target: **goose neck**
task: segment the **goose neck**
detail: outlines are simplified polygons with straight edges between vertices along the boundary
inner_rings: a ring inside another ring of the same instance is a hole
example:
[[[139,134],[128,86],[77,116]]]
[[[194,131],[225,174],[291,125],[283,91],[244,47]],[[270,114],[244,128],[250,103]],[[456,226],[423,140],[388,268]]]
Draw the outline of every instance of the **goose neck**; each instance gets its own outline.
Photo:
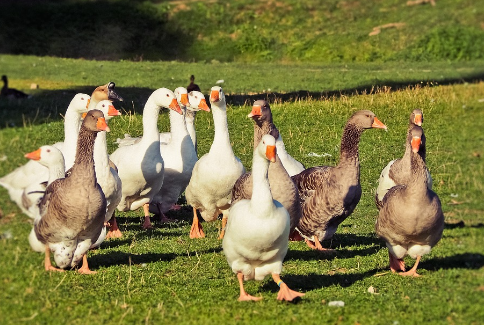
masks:
[[[359,143],[363,129],[360,128],[353,124],[349,123],[346,126],[344,130],[341,142],[340,154],[340,158],[339,165],[345,165],[349,164],[355,166],[359,166]]]
[[[71,176],[76,174],[81,176],[84,182],[92,182],[94,187],[97,182],[94,165],[94,158],[93,154],[94,148],[94,143],[98,132],[93,132],[81,127],[78,140],[77,146],[77,150],[74,164],[72,168]]]
[[[270,210],[274,207],[272,194],[270,188],[268,177],[268,171],[270,162],[266,159],[258,154],[256,148],[253,160],[252,171],[253,183],[253,187],[251,199],[251,205],[253,211],[258,211],[259,216],[270,216]]]
[[[142,117],[143,125],[143,140],[147,140],[151,142],[155,141],[159,141],[158,121],[160,106],[157,105],[151,97],[150,97],[145,105],[143,112],[143,119]]]
[[[63,163],[56,164],[49,166],[49,176],[47,185],[49,185],[54,181],[59,178],[63,178],[65,174],[64,161],[61,162]]]
[[[219,148],[230,149],[233,153],[230,141],[228,127],[227,116],[225,110],[214,108],[216,109],[212,109],[214,123],[214,127],[215,131],[214,140],[211,148]]]
[[[189,134],[187,130],[187,127],[185,123],[185,116],[184,114],[182,115],[172,110],[170,110],[169,114],[170,126],[170,130],[172,138],[172,141],[180,141],[184,139]]]
[[[68,108],[66,112],[64,124],[64,139],[63,152],[65,163],[66,170],[72,167],[74,163],[76,152],[76,146],[78,139],[79,130],[82,122],[79,113],[73,110]]]

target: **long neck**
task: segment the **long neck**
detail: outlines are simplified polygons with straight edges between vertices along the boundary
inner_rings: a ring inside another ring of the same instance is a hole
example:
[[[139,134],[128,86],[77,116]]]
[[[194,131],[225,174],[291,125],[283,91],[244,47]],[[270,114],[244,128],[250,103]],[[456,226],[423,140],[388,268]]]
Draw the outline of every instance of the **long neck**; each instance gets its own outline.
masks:
[[[359,167],[359,143],[361,135],[364,130],[351,123],[348,123],[345,128],[343,134],[341,142],[340,157],[339,165],[342,166],[350,165]]]
[[[171,141],[180,142],[188,135],[189,135],[185,123],[185,115],[182,115],[172,110],[170,110],[169,115],[170,125],[171,137]]]
[[[61,161],[63,162],[56,164],[52,164],[48,166],[49,172],[49,176],[47,185],[49,185],[54,181],[59,178],[63,178],[65,174],[64,160]]]
[[[232,147],[230,143],[227,118],[226,111],[218,108],[219,107],[214,107],[212,110],[215,131],[214,140],[212,145],[210,151],[214,150],[218,150],[222,148],[225,150],[229,150],[233,153]]]
[[[160,108],[154,101],[155,100],[150,97],[145,105],[143,112],[143,132],[142,141],[147,141],[151,142],[155,141],[159,141],[159,135],[157,123],[158,123],[159,112]]]
[[[70,107],[69,107],[66,112],[64,124],[64,131],[65,135],[63,149],[63,153],[65,161],[65,165],[66,171],[73,166],[76,153],[76,148],[80,126],[82,122],[79,113],[75,111]]]
[[[109,161],[109,157],[107,151],[106,132],[99,132],[94,143],[94,151],[93,151],[96,173],[100,178],[103,173],[103,170],[110,170]]]
[[[8,79],[7,78],[3,78],[5,79],[1,79],[3,80],[4,84],[3,88],[8,88]]]
[[[268,178],[268,171],[270,162],[266,159],[258,154],[256,149],[254,154],[253,161],[252,171],[253,183],[253,187],[251,200],[251,204],[252,210],[257,212],[260,216],[267,216],[271,215],[269,212],[274,206]]]
[[[194,124],[194,115],[189,113],[188,115],[187,113],[185,117],[186,127],[189,134],[193,144],[195,148],[196,151],[197,149],[197,139],[196,132]]]
[[[410,162],[410,178],[408,184],[408,189],[414,194],[420,196],[427,194],[427,176],[425,163],[419,154],[415,154],[412,152],[409,158]]]
[[[94,143],[98,132],[89,131],[82,126],[79,132],[79,137],[77,145],[77,151],[74,164],[72,168],[71,178],[73,175],[80,176],[82,182],[87,183],[92,186],[96,186],[97,181],[96,176],[94,165],[94,159],[93,155],[94,147]]]
[[[263,136],[267,134],[271,134],[276,139],[280,138],[279,137],[279,132],[275,125],[270,121],[265,121],[261,123],[255,123],[254,126],[254,148],[256,148],[259,144]]]

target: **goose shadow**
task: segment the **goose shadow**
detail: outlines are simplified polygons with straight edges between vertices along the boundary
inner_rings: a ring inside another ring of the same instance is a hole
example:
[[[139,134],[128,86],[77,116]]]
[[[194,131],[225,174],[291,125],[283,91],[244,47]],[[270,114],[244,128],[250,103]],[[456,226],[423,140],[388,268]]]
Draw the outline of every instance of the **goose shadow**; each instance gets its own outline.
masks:
[[[484,255],[477,253],[463,253],[441,258],[435,258],[427,260],[420,262],[419,267],[423,269],[435,271],[443,269],[481,269],[484,265]]]
[[[474,224],[470,225],[466,225],[464,221],[462,220],[458,221],[460,222],[452,223],[445,223],[445,225],[444,229],[452,229],[469,227],[470,228],[484,228],[484,224],[482,223]]]
[[[292,289],[301,292],[307,292],[313,290],[331,286],[334,285],[338,285],[342,287],[348,287],[356,282],[372,276],[378,271],[374,269],[361,273],[336,274],[332,275],[310,274],[305,275],[283,274],[281,277],[286,284]],[[277,293],[279,288],[271,281],[264,284],[262,288],[266,291]]]
[[[379,244],[374,246],[356,250],[340,249],[334,249],[330,251],[308,250],[303,251],[295,249],[289,249],[286,255],[285,260],[301,260],[305,261],[318,260],[324,259],[325,260],[332,260],[336,258],[342,258],[346,259],[351,258],[358,256],[367,256],[372,255],[376,253],[382,248]]]
[[[127,253],[118,251],[115,251],[104,254],[100,254],[94,255],[89,257],[89,264],[91,268],[96,269],[103,267],[118,266],[122,265],[150,263],[153,262],[164,261],[168,262],[171,261],[177,257],[177,254],[171,253],[166,254],[156,253],[149,253],[137,254]]]

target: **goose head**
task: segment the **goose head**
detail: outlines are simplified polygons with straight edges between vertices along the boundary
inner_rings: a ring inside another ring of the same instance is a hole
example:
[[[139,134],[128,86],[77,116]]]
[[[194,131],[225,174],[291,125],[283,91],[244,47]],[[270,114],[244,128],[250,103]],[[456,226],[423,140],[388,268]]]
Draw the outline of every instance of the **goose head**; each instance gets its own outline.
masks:
[[[74,96],[69,105],[69,107],[73,109],[76,112],[80,114],[86,112],[90,102],[90,96],[86,94],[83,93],[79,93]]]
[[[175,96],[180,106],[180,107],[184,108],[189,105],[188,95],[188,91],[187,90],[185,87],[179,87],[174,90],[174,92]]]
[[[115,86],[115,82],[109,82],[109,83],[105,85],[99,86],[94,90],[91,97],[97,102],[99,102],[103,100],[109,100],[113,101],[117,100],[119,101],[123,101],[123,98],[118,95],[114,90]]]
[[[2,78],[2,80],[6,85],[8,82],[8,80],[6,75],[2,75],[1,80]]]
[[[225,95],[222,88],[219,86],[213,86],[211,89],[210,96],[210,100],[211,104],[216,106],[222,109],[222,108],[225,109],[226,100],[225,99]]]
[[[262,137],[262,139],[257,148],[258,151],[261,156],[274,163],[276,160],[276,142],[275,138],[271,135],[267,134]]]
[[[31,159],[32,160],[37,161],[41,164],[46,167],[61,163],[64,164],[64,159],[63,155],[60,150],[53,146],[45,145],[34,151],[29,153],[25,154],[25,158]]]
[[[262,125],[263,122],[267,122],[272,123],[272,115],[269,103],[265,100],[258,100],[256,101],[255,101],[252,107],[252,111],[248,114],[248,117],[253,119],[259,126]]]
[[[387,126],[380,121],[372,111],[368,110],[360,110],[353,114],[354,115],[350,118],[349,123],[355,124],[357,126],[362,129],[379,128],[381,128],[387,130]]]
[[[152,93],[149,100],[153,101],[156,106],[166,108],[173,110],[181,115],[183,114],[183,112],[179,105],[176,97],[174,93],[170,90],[166,88],[159,88]]]
[[[411,144],[413,154],[414,153],[418,153],[420,149],[420,147],[422,143],[423,130],[420,126],[416,125],[410,130],[409,135],[409,140]]]
[[[103,112],[99,110],[95,109],[93,109],[88,112],[85,117],[82,126],[91,131],[94,132],[104,131],[109,132],[110,130],[106,122]]]
[[[421,109],[414,109],[411,114],[410,117],[410,123],[418,126],[422,126],[423,120],[423,113]]]
[[[187,107],[188,110],[195,111],[203,110],[209,112],[210,110],[206,102],[206,100],[202,92],[196,91],[191,91],[188,95],[189,104]]]
[[[97,109],[103,112],[106,122],[108,122],[112,117],[122,115],[121,112],[116,109],[110,100],[103,100],[96,105],[95,109]],[[87,114],[87,112],[82,114],[82,116],[84,119]]]

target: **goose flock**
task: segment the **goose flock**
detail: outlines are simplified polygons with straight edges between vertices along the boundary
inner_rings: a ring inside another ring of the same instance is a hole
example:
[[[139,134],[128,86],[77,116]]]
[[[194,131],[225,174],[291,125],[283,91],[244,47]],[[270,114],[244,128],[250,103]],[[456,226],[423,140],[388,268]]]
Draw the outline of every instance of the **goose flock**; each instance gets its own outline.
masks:
[[[237,277],[240,289],[239,301],[260,299],[245,292],[244,280],[261,280],[270,275],[279,288],[277,299],[291,301],[298,299],[305,294],[290,289],[280,276],[290,240],[304,240],[313,250],[328,251],[320,242],[332,238],[341,223],[352,214],[361,198],[359,144],[362,133],[369,128],[388,129],[371,110],[359,110],[349,117],[342,134],[339,163],[335,166],[316,166],[307,168],[286,151],[281,133],[274,123],[270,104],[264,100],[255,101],[248,116],[254,123],[254,145],[252,168],[248,173],[232,148],[228,129],[226,97],[220,86],[212,87],[209,94],[210,108],[193,77],[188,88],[180,87],[172,91],[166,88],[156,89],[147,100],[143,112],[143,133],[138,139],[128,136],[117,140],[118,148],[109,154],[107,150],[106,135],[109,120],[121,114],[111,102],[122,99],[116,92],[114,82],[96,88],[91,96],[79,93],[74,96],[67,109],[64,121],[65,132],[64,141],[42,147],[25,155],[29,161],[1,178],[0,183],[23,212],[34,220],[28,240],[33,250],[45,253],[45,271],[60,271],[75,268],[82,274],[96,273],[89,269],[87,255],[89,250],[100,246],[104,240],[123,236],[117,225],[115,210],[123,211],[143,209],[142,229],[151,228],[150,213],[158,215],[163,222],[170,222],[165,213],[181,208],[176,203],[183,192],[193,211],[190,239],[205,237],[201,219],[207,222],[216,221],[222,214],[222,228],[219,236],[228,263]],[[422,126],[423,111],[416,109],[411,112],[405,143],[405,151],[402,157],[391,161],[381,172],[375,197],[379,212],[374,231],[388,246],[390,270],[404,276],[419,276],[416,270],[422,256],[429,253],[442,237],[444,218],[439,197],[432,190],[432,180],[426,164],[426,140]],[[209,152],[198,158],[194,119],[198,111],[212,112],[215,133]],[[169,109],[170,132],[160,133],[157,126],[161,108]],[[417,261],[407,272],[403,259],[406,254]],[[51,263],[51,252],[56,266]]]

